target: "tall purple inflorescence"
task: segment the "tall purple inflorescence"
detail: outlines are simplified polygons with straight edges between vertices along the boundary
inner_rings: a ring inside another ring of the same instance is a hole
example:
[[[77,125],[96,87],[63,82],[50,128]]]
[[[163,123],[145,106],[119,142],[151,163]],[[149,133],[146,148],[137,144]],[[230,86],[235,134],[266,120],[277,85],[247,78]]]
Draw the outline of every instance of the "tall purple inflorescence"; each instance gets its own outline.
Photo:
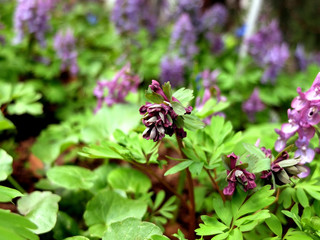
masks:
[[[169,81],[172,85],[174,87],[181,85],[184,81],[184,69],[186,64],[185,60],[182,59],[177,56],[172,56],[174,57],[168,56],[164,56],[161,61],[161,76],[160,78],[162,83],[168,82]]]
[[[154,34],[155,33],[161,10],[168,5],[166,1],[159,2],[146,0],[116,0],[114,7],[112,11],[111,19],[115,25],[117,30],[119,34],[128,34],[138,32],[139,29],[144,26],[148,29],[150,33]]]
[[[136,92],[138,87],[140,83],[140,79],[138,75],[133,75],[131,72],[130,64],[126,64],[115,76],[111,81],[98,81],[95,89],[94,90],[94,94],[98,100],[97,106],[95,112],[99,111],[105,102],[109,107],[116,103],[125,103],[125,97],[131,92]],[[107,94],[105,97],[105,91],[107,89]]]
[[[266,69],[261,80],[262,83],[266,83],[269,81],[272,83],[274,83],[278,74],[284,66],[285,63],[289,56],[289,49],[287,44],[282,41],[282,35],[277,22],[273,20],[269,25],[263,27],[255,34],[248,39],[249,52],[257,63],[257,64]]]
[[[194,28],[191,22],[191,20],[188,14],[184,13],[179,18],[175,24],[173,31],[171,35],[171,47],[176,48],[174,47],[179,48],[179,54],[189,60],[198,52],[198,49],[196,45],[197,36]]]
[[[191,0],[193,1],[187,0],[178,0],[177,8],[177,12],[176,15],[179,16],[185,13],[186,14],[188,14],[193,25],[194,26],[197,28],[198,27],[200,27],[201,19],[201,8],[203,3],[202,0]]]
[[[281,126],[281,129],[274,129],[279,136],[275,144],[275,150],[279,152],[285,148],[287,140],[292,137],[298,132],[298,139],[294,144],[299,148],[295,153],[295,157],[300,157],[302,164],[312,161],[315,155],[314,149],[310,148],[309,145],[311,139],[315,135],[316,127],[320,122],[320,74],[319,72],[310,89],[303,93],[299,87],[297,90],[299,96],[294,99],[291,104],[292,109],[288,109],[288,115],[289,121]]]
[[[259,96],[259,92],[258,88],[255,88],[252,94],[249,99],[242,104],[242,109],[247,115],[249,119],[249,121],[254,122],[255,120],[255,114],[265,109],[265,106],[261,100]]]
[[[37,40],[41,46],[45,46],[45,34],[50,28],[48,22],[50,18],[50,12],[53,8],[55,4],[56,0],[18,0],[18,4],[15,11],[14,18],[14,23],[16,34],[16,36],[13,42],[20,43],[24,37],[26,33],[32,34]]]
[[[78,72],[77,55],[76,45],[74,35],[72,30],[70,29],[65,30],[67,31],[59,31],[56,35],[54,39],[54,47],[58,56],[61,60],[62,61],[61,68],[62,71],[66,71],[68,70],[71,74],[72,76],[76,76]]]

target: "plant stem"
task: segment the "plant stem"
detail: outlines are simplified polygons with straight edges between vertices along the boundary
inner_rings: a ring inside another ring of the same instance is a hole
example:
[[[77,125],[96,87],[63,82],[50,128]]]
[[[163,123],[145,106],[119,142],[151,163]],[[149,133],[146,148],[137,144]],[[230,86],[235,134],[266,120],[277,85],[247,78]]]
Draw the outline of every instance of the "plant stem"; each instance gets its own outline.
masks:
[[[195,238],[196,219],[195,212],[195,205],[194,192],[194,188],[192,176],[190,171],[189,168],[186,168],[187,177],[187,181],[190,204],[191,204],[189,211],[190,220],[189,231],[189,236],[190,240],[194,240]],[[176,136],[176,139],[179,147],[181,158],[186,159],[188,158],[185,155],[182,150],[183,148],[182,140]]]
[[[219,193],[224,203],[226,200],[226,199],[223,193],[220,189],[217,183],[213,177],[212,176],[209,170],[207,169],[205,169],[212,183],[214,189],[216,189]]]
[[[26,192],[20,185],[12,176],[8,176],[7,180],[11,183],[10,184],[22,193],[26,193]]]
[[[184,201],[183,197],[174,190],[165,180],[161,178],[157,175],[151,170],[141,164],[135,162],[131,162],[132,164],[141,170],[149,175],[153,176],[154,177],[168,190],[173,194],[179,198],[182,203],[184,202]]]

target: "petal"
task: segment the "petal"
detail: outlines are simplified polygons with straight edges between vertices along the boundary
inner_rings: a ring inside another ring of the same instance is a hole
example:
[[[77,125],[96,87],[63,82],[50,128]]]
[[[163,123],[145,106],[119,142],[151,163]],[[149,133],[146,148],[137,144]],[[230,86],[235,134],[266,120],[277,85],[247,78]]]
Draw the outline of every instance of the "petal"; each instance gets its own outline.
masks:
[[[232,182],[229,182],[227,187],[225,189],[224,187],[223,194],[226,195],[233,195],[233,194],[235,190],[236,183]]]

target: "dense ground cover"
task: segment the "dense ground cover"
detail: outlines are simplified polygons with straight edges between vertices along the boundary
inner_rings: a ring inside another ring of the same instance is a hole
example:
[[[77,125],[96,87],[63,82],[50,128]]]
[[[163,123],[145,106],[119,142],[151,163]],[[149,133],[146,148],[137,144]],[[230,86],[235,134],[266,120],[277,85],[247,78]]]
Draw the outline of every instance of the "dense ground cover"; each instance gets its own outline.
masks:
[[[320,239],[319,131],[320,109],[320,53],[313,49],[312,36],[308,35],[308,45],[304,46],[299,34],[282,32],[281,16],[269,2],[263,5],[258,21],[254,22],[255,31],[249,36],[245,34],[250,26],[245,17],[250,5],[242,8],[233,3],[195,0],[164,1],[134,0],[99,1],[20,0],[16,1],[0,0],[0,200],[0,239],[11,240],[32,239],[104,240],[143,239],[161,240],[170,239],[289,239]]]

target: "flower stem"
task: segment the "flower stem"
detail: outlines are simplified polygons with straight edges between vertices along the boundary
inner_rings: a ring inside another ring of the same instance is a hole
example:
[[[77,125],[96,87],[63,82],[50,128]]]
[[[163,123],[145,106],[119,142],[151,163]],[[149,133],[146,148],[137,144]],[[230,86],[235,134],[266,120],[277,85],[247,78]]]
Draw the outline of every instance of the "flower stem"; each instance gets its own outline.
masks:
[[[191,173],[189,169],[190,168],[186,168],[187,177],[187,181],[190,204],[191,204],[189,211],[190,220],[189,231],[189,236],[190,240],[194,240],[195,238],[196,219],[195,212],[195,207],[194,188],[193,181]],[[187,158],[183,152],[182,150],[183,148],[182,140],[178,137],[176,135],[176,139],[179,147],[181,158],[186,159],[188,159]]]
[[[7,180],[11,183],[10,184],[22,193],[26,193],[26,192],[21,186],[12,176],[8,176]]]
[[[205,169],[212,183],[214,189],[216,189],[219,193],[224,203],[226,200],[226,199],[223,193],[220,189],[217,183],[213,177],[212,176],[209,170],[207,169]]]

